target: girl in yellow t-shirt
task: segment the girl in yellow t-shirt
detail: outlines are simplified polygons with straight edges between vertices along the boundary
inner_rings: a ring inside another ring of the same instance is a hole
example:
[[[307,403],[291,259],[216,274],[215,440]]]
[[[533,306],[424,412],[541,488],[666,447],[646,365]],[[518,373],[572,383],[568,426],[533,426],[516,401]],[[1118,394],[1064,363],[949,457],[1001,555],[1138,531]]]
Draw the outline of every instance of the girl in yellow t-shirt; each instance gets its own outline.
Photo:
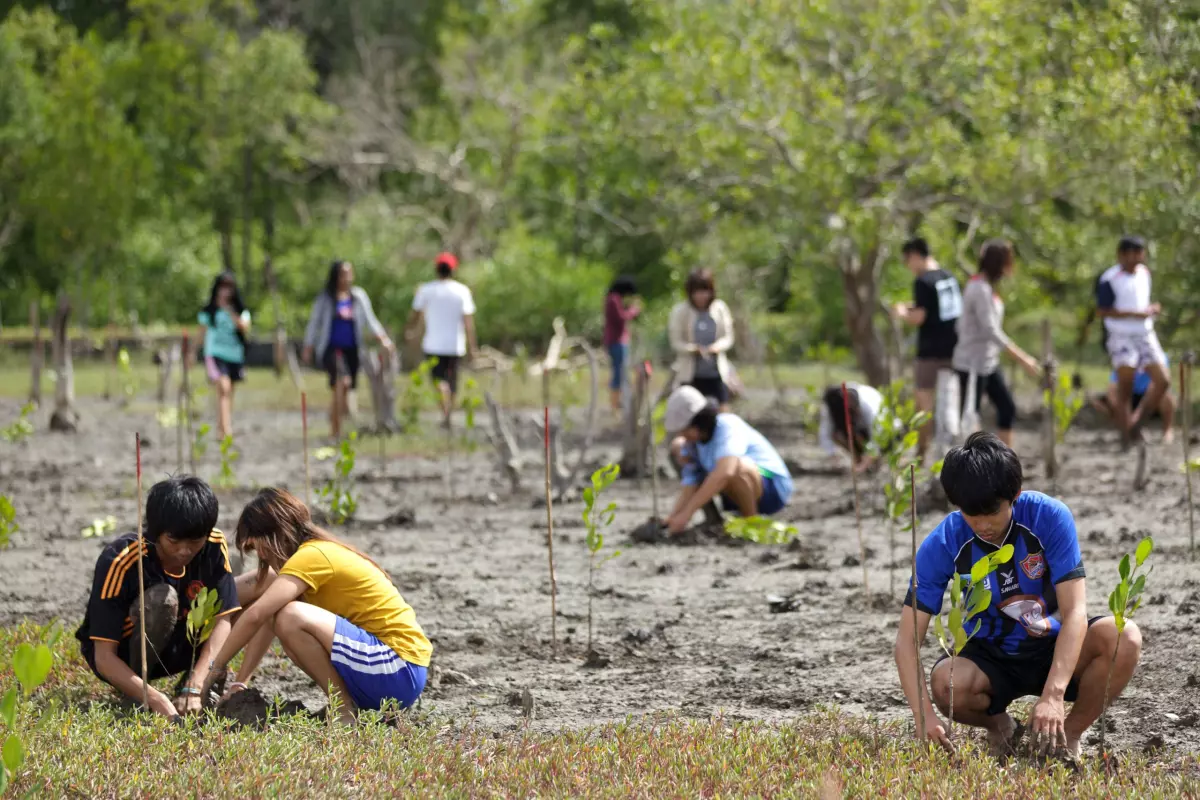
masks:
[[[288,656],[320,686],[331,687],[341,695],[344,717],[351,717],[356,708],[379,709],[385,700],[393,699],[403,708],[411,707],[424,689],[432,647],[416,619],[414,610],[405,602],[384,571],[367,556],[313,524],[308,508],[288,492],[270,487],[261,491],[244,509],[237,525],[236,545],[243,552],[256,552],[259,558],[257,599],[241,613],[222,649],[210,665],[209,681],[244,646],[248,650],[232,691],[242,690],[271,641],[270,630],[279,638]]]

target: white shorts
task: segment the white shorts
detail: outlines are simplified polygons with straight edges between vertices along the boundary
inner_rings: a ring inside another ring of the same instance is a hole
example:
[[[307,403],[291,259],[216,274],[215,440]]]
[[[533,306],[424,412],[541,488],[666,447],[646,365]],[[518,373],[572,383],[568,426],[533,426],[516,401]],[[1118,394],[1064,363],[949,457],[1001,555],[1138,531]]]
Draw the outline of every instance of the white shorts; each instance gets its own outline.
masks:
[[[1106,345],[1114,369],[1123,368],[1141,369],[1151,364],[1167,364],[1166,357],[1154,330],[1132,333],[1109,333]]]

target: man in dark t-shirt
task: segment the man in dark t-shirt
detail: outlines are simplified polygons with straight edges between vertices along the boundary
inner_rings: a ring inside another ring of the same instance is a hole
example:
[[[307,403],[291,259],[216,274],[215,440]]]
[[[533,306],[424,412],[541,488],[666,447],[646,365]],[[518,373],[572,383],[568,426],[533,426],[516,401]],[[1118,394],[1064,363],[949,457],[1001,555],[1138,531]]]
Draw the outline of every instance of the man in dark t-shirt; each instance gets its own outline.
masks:
[[[200,682],[190,675],[193,663],[202,664],[221,648],[230,631],[230,615],[240,609],[237,582],[231,570],[225,536],[214,527],[218,517],[218,501],[207,483],[195,477],[180,477],[157,483],[147,497],[145,534],[140,555],[136,533],[126,533],[105,546],[96,564],[93,585],[83,621],[76,634],[84,658],[97,676],[135,700],[142,698],[138,573],[138,561],[141,557],[145,584],[146,665],[149,679],[189,672],[174,701],[152,686],[148,688],[151,709],[169,717],[200,710]],[[186,633],[186,619],[192,600],[203,589],[217,590],[219,603],[216,626],[195,655]]]
[[[963,310],[959,282],[931,257],[928,245],[923,238],[914,238],[905,243],[903,250],[905,265],[914,276],[913,292],[914,304],[898,303],[893,307],[893,315],[908,324],[919,327],[915,368],[916,401],[919,409],[933,415],[935,407],[935,393],[939,371],[952,369],[951,362],[957,341],[956,324]],[[933,425],[932,420],[920,429],[919,451],[924,456]]]

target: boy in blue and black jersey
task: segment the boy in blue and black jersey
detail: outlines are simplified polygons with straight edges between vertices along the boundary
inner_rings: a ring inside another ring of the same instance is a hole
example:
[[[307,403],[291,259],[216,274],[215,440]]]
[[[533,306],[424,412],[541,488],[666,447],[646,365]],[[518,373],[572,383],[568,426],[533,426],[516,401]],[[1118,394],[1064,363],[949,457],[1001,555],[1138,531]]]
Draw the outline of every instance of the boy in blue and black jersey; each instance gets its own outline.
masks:
[[[1022,491],[1022,467],[1015,453],[992,434],[977,433],[946,455],[941,480],[948,497],[960,510],[949,515],[924,541],[916,553],[916,636],[924,640],[931,617],[941,612],[944,593],[955,572],[968,577],[974,562],[1008,544],[1015,548],[1013,557],[985,578],[993,596],[990,606],[975,618],[982,623],[955,663],[953,719],[986,730],[989,742],[997,753],[1009,752],[1025,731],[1006,711],[1012,700],[1031,694],[1039,697],[1028,722],[1037,747],[1061,748],[1078,757],[1081,737],[1102,712],[1106,674],[1119,635],[1122,640],[1109,691],[1110,699],[1118,696],[1132,676],[1140,654],[1141,636],[1132,622],[1119,634],[1111,617],[1086,618],[1085,572],[1072,513],[1062,502],[1037,492]],[[926,692],[918,695],[918,680],[924,680],[917,667],[911,582],[894,650],[900,679],[915,720],[919,718],[918,697],[924,708],[926,735],[949,748],[945,729]],[[942,714],[949,714],[949,663],[943,658],[934,666],[930,678],[933,700]],[[1065,713],[1064,702],[1075,703],[1069,715]]]

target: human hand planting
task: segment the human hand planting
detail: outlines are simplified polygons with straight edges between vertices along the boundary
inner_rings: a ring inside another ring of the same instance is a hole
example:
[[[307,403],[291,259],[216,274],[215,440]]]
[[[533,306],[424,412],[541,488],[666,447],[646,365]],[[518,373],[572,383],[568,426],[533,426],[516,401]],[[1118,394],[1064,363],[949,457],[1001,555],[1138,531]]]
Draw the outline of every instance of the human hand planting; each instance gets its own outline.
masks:
[[[1034,747],[1041,753],[1052,752],[1067,745],[1065,730],[1065,710],[1063,697],[1043,695],[1034,706],[1031,716],[1031,728]]]
[[[925,716],[925,740],[934,742],[949,753],[953,754],[955,750],[953,744],[948,735],[946,727],[931,706],[927,710]]]
[[[187,715],[198,714],[202,708],[202,699],[200,695],[196,694],[182,694],[176,697],[173,705],[176,711],[182,715]]]

